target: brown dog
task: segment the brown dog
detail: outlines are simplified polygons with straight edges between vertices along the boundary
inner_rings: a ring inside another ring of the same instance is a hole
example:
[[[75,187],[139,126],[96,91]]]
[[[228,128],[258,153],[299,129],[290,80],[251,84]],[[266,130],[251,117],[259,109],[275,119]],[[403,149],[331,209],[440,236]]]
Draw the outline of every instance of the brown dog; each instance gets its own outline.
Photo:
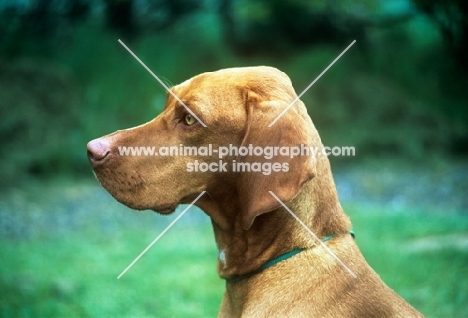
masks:
[[[165,214],[170,213],[181,203],[190,203],[203,191],[207,192],[196,202],[211,218],[219,251],[218,270],[220,276],[226,280],[226,290],[219,313],[221,317],[422,317],[419,313],[383,283],[362,256],[350,232],[351,224],[339,203],[327,156],[300,155],[295,157],[277,154],[272,158],[231,152],[222,158],[226,169],[222,169],[218,153],[209,156],[196,153],[174,156],[123,156],[118,147],[154,147],[158,149],[186,146],[205,147],[211,144],[212,149],[223,147],[286,147],[324,147],[302,101],[298,100],[272,127],[267,127],[297,96],[288,77],[276,69],[268,67],[250,67],[229,69],[199,75],[171,89],[190,110],[169,94],[164,112],[148,123],[131,129],[119,131],[88,143],[88,157],[100,182],[117,200],[134,209],[151,209]],[[302,227],[269,191],[273,193],[319,237],[356,276],[351,275],[329,252]],[[195,172],[195,161],[201,166],[211,164],[220,171]],[[243,163],[245,172],[234,171],[233,166]]]

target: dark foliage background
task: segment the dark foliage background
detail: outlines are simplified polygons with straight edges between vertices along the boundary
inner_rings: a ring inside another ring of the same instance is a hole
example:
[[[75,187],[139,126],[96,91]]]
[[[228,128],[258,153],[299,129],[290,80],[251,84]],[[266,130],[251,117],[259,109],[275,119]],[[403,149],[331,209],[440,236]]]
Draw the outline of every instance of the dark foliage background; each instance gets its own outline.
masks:
[[[356,146],[359,156],[352,161],[379,156],[424,160],[428,157],[439,156],[458,159],[468,155],[467,55],[467,9],[464,1],[381,1],[372,0],[350,1],[244,1],[240,0],[210,1],[185,0],[169,1],[92,1],[78,0],[44,1],[37,0],[24,2],[6,1],[0,8],[0,73],[1,89],[0,107],[4,117],[0,125],[0,135],[4,146],[0,151],[7,164],[2,165],[2,183],[8,184],[19,175],[54,174],[64,171],[81,173],[87,166],[81,149],[87,140],[115,130],[149,120],[162,109],[164,91],[127,54],[115,39],[122,38],[156,73],[175,84],[200,72],[235,66],[266,64],[278,67],[289,74],[299,93],[355,38],[358,44],[303,98],[325,141],[331,145],[343,144]]]

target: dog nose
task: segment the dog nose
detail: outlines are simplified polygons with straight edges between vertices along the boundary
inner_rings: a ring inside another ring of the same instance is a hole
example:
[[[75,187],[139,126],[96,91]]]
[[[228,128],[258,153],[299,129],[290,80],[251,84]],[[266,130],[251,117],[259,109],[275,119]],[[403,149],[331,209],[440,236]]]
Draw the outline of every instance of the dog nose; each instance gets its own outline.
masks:
[[[91,164],[94,165],[104,160],[110,152],[110,148],[107,141],[104,140],[100,138],[99,139],[95,139],[91,141],[87,144],[87,152],[88,158]]]

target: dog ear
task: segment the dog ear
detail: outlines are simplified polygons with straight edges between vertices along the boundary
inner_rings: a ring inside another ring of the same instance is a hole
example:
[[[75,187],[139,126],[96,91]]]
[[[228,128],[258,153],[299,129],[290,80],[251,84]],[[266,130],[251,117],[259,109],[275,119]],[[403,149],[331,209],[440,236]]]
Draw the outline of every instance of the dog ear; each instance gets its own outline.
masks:
[[[236,163],[245,163],[251,170],[243,172],[237,169],[239,174],[237,186],[241,207],[243,229],[249,229],[257,216],[276,209],[281,205],[269,192],[270,190],[284,203],[291,201],[298,193],[305,184],[315,176],[315,159],[310,155],[302,154],[291,158],[291,153],[287,155],[281,155],[286,149],[291,151],[292,147],[310,147],[318,141],[313,139],[317,134],[311,120],[303,103],[299,100],[278,119],[272,126],[268,127],[275,119],[289,104],[285,101],[271,100],[265,100],[256,93],[249,91],[246,98],[247,116],[247,126],[242,146],[247,147],[261,147],[264,151],[268,146],[271,151],[275,146],[278,153],[271,158],[263,156],[238,156]],[[267,169],[276,166],[276,171]],[[257,172],[252,171],[253,167],[257,167]],[[258,172],[259,167],[263,170]]]

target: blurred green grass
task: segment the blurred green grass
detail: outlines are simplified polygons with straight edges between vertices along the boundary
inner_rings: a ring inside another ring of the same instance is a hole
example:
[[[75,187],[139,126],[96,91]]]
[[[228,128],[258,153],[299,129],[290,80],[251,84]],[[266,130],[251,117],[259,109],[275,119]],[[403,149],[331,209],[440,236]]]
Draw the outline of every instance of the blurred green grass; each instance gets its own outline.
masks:
[[[15,215],[10,218],[4,213],[0,242],[2,266],[0,277],[0,317],[202,317],[216,316],[222,294],[223,284],[216,274],[215,262],[217,254],[213,237],[207,218],[199,211],[189,211],[195,217],[187,215],[185,221],[177,224],[120,279],[116,278],[162,230],[173,218],[157,216],[153,213],[136,213],[117,203],[103,190],[94,183],[72,183],[68,180],[44,184],[41,190],[35,185],[26,186],[28,191],[18,188],[11,192],[8,198],[3,197],[0,211]]]
[[[216,274],[216,248],[209,220],[200,210],[191,210],[169,231],[121,278],[116,278],[130,263],[176,216],[165,217],[149,212],[134,212],[116,202],[102,189],[93,183],[64,181],[45,183],[40,189],[33,184],[26,188],[18,188],[2,196],[0,210],[3,224],[0,239],[0,255],[2,270],[0,274],[0,316],[7,317],[215,317],[223,294],[224,283]],[[468,281],[466,277],[466,265],[468,261],[468,219],[461,214],[406,207],[397,211],[377,205],[349,203],[343,206],[352,219],[357,241],[366,259],[387,284],[428,317],[463,317],[468,315]],[[11,215],[9,222],[4,213]]]
[[[371,207],[364,205],[351,205],[347,210],[352,219],[354,228],[357,234],[356,240],[368,262],[386,283],[427,317],[468,317],[468,309],[466,305],[468,298],[468,281],[466,277],[466,265],[468,261],[468,219],[461,214],[444,213],[438,212],[429,213],[420,209],[402,210],[397,213],[381,207]]]
[[[175,228],[161,240],[121,278],[117,279],[118,274],[151,242],[150,237],[135,229],[123,232],[120,239],[84,233],[74,234],[69,237],[37,240],[33,242],[1,242],[2,273],[0,283],[0,313],[2,317],[140,317],[148,316],[167,317],[215,317],[222,294],[222,283],[216,276],[214,260],[216,256],[209,228]]]

